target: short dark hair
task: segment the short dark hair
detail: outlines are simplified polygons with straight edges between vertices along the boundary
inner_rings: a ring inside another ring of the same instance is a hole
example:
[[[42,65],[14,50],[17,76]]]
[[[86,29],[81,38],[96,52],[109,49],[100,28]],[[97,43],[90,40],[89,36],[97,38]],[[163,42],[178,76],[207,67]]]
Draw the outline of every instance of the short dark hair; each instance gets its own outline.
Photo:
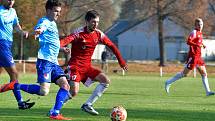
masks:
[[[60,0],[49,0],[47,1],[45,6],[46,10],[49,9],[51,9],[56,6],[59,7],[57,6],[61,6],[61,2],[58,1]]]
[[[90,10],[86,13],[85,18],[86,19],[84,20],[89,21],[93,18],[99,17],[100,16],[98,12],[95,10]]]

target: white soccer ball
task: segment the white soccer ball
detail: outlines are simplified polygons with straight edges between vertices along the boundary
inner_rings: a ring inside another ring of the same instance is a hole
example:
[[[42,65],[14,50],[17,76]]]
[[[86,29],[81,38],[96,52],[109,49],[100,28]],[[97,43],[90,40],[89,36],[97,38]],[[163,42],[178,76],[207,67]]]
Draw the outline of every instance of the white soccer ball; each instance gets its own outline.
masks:
[[[116,106],[112,108],[110,115],[111,120],[114,121],[126,121],[127,117],[127,111],[125,110],[126,109],[121,106]]]

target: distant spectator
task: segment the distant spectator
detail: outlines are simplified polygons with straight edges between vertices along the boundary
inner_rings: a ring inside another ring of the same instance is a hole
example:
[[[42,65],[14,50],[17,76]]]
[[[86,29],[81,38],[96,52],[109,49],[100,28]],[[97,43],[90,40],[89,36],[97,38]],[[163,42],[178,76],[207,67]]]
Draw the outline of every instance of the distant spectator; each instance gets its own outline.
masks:
[[[101,66],[102,70],[106,73],[108,72],[108,65],[107,61],[108,53],[105,49],[102,53],[101,58]]]

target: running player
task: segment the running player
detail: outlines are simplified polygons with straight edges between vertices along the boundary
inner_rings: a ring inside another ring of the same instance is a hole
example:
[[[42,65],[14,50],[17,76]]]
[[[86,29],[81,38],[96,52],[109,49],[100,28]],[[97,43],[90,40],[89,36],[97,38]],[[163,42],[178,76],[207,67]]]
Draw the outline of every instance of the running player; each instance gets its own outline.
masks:
[[[50,119],[57,120],[72,120],[69,118],[65,118],[61,113],[60,115],[60,111],[63,105],[63,103],[67,97],[70,97],[70,92],[69,94],[70,87],[67,80],[65,75],[63,69],[59,66],[57,57],[58,57],[59,52],[60,48],[60,44],[58,31],[56,23],[57,20],[60,15],[61,9],[61,3],[57,0],[48,0],[45,7],[46,9],[46,16],[42,17],[38,22],[38,23],[35,27],[35,37],[39,37],[39,41],[40,47],[38,53],[38,57],[36,65],[38,77],[38,83],[41,85],[33,84],[25,84],[13,83],[7,84],[11,87],[14,87],[14,89],[21,90],[31,94],[36,94],[42,96],[46,96],[49,92],[51,84],[52,83],[53,83],[57,84],[60,88],[57,94],[53,112],[50,116]],[[63,51],[68,52],[64,47]]]
[[[99,17],[100,17],[98,12],[94,10],[91,10],[87,12],[85,16],[85,20],[86,26],[82,27],[78,29],[73,33],[66,37],[60,41],[62,47],[68,45],[66,44],[72,43],[71,54],[71,58],[69,61],[68,72],[70,76],[70,80],[69,82],[71,87],[71,91],[70,91],[72,96],[76,96],[79,90],[79,83],[81,82],[87,87],[89,87],[92,83],[97,82],[99,82],[97,86],[90,97],[89,98],[82,106],[82,110],[89,113],[93,115],[98,115],[99,113],[94,109],[92,105],[96,102],[98,98],[102,96],[102,95],[108,87],[110,83],[110,81],[108,77],[98,69],[94,68],[91,64],[91,58],[93,54],[95,48],[98,43],[101,43],[109,47],[113,52],[116,56],[121,67],[125,70],[127,70],[127,67],[126,63],[121,56],[120,52],[117,48],[105,34],[97,28],[99,23]]]
[[[15,2],[15,0],[1,0],[0,13],[0,69],[1,71],[3,67],[6,70],[10,77],[10,82],[13,83],[18,83],[18,73],[12,56],[11,49],[12,44],[13,40],[13,29],[14,29],[20,34],[26,37],[27,38],[28,37],[28,33],[27,31],[23,31],[19,23],[18,16],[17,18],[16,10],[13,8],[12,8]],[[13,89],[13,92],[16,99],[18,103],[18,108],[21,109],[28,109],[32,107],[35,103],[34,102],[30,103],[27,101],[23,101],[20,91],[21,90],[14,89],[6,84],[2,86],[6,88],[1,88],[0,91],[1,92],[7,91],[9,89]]]
[[[189,73],[191,71],[196,67],[201,75],[202,76],[202,80],[206,93],[207,96],[214,95],[215,93],[210,91],[209,84],[207,76],[207,72],[206,69],[205,64],[201,57],[201,49],[206,47],[203,43],[202,35],[203,23],[202,19],[198,18],[195,21],[195,28],[191,33],[188,38],[187,43],[189,46],[189,51],[187,61],[185,67],[183,71],[176,74],[176,75],[165,82],[165,89],[167,93],[169,93],[169,89],[172,83],[182,78],[187,76]]]

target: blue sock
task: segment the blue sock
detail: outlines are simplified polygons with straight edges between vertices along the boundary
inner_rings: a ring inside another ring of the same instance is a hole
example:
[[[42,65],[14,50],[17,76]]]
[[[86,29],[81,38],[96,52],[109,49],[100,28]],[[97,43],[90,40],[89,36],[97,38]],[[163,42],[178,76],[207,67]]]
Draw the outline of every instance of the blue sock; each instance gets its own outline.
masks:
[[[55,105],[54,108],[54,113],[53,111],[52,115],[58,115],[64,103],[64,102],[68,97],[69,91],[66,90],[62,88],[60,88],[57,94],[56,99]]]
[[[18,89],[22,89],[21,90],[31,94],[35,94],[39,95],[40,93],[40,86],[35,84],[16,84],[15,83],[14,88]]]
[[[16,88],[14,88],[13,91],[13,93],[18,103],[21,103],[23,101],[20,90]],[[18,84],[18,83],[17,82],[17,84]]]

